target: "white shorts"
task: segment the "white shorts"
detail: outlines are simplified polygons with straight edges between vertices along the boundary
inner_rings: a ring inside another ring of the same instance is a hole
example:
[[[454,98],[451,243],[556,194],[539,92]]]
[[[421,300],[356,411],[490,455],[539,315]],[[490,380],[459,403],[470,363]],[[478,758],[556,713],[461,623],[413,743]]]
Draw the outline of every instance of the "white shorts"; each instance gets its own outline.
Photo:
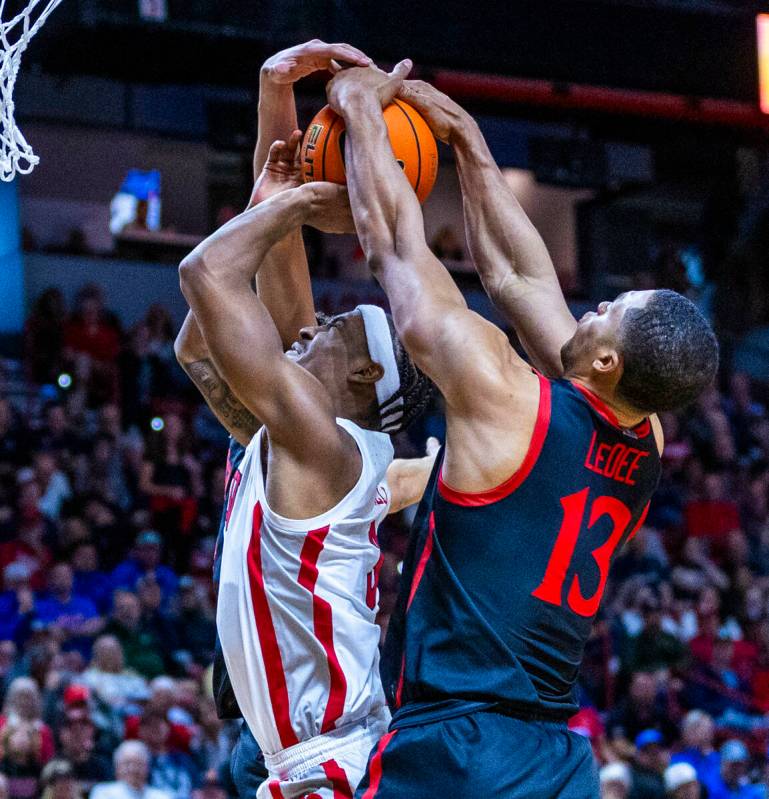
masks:
[[[265,764],[271,776],[257,790],[257,799],[352,799],[358,785],[365,773],[370,753],[381,737],[387,732],[390,716],[386,707],[362,720],[325,734],[316,736],[272,755],[264,755]]]

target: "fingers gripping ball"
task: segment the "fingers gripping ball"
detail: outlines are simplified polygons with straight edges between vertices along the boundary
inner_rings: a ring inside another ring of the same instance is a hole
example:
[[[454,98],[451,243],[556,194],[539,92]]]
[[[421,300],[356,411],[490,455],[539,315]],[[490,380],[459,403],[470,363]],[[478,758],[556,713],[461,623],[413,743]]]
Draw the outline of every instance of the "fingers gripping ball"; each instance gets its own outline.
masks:
[[[437,174],[438,162],[437,144],[426,122],[414,108],[401,100],[395,100],[383,113],[394,155],[415,191],[420,202],[424,202],[433,188]],[[344,156],[345,128],[343,119],[327,105],[314,118],[306,130],[302,144],[301,153],[304,178],[306,182],[320,180],[342,184],[346,183]]]

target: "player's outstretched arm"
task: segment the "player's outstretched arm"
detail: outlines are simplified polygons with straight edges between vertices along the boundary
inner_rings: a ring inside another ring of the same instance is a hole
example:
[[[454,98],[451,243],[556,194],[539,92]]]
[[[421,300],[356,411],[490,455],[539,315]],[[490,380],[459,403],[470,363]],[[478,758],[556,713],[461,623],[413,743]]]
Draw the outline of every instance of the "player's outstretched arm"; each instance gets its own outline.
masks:
[[[423,81],[406,81],[399,95],[420,111],[437,137],[453,147],[462,191],[466,232],[470,253],[486,291],[496,306],[515,329],[526,351],[541,371],[554,377],[562,375],[560,348],[572,335],[577,324],[567,306],[551,259],[542,238],[525,213],[495,162],[480,130],[472,117],[446,95]]]
[[[322,452],[324,446],[335,447],[340,439],[328,393],[317,379],[285,357],[277,329],[263,302],[249,288],[270,248],[291,230],[305,223],[331,228],[347,213],[345,189],[328,184],[314,184],[285,191],[236,217],[199,245],[180,265],[181,288],[197,321],[214,366],[239,401],[268,428],[272,442],[292,451]]]
[[[515,357],[503,332],[470,310],[449,274],[428,248],[425,239],[422,214],[417,198],[393,156],[381,110],[397,92],[410,66],[409,62],[401,62],[390,76],[373,68],[344,70],[328,86],[329,103],[344,117],[347,132],[345,157],[350,199],[357,232],[371,270],[387,294],[398,334],[415,362],[433,379],[452,408],[470,408],[476,414],[494,385],[500,386],[502,374]]]
[[[439,440],[431,436],[426,443],[426,456],[419,458],[396,458],[387,469],[386,478],[390,490],[391,498],[389,513],[395,513],[420,501],[426,489],[440,446]]]
[[[316,39],[281,51],[268,59],[261,68],[258,113],[258,136],[254,154],[253,167],[255,185],[248,208],[267,198],[258,181],[265,166],[272,143],[278,140],[288,141],[298,126],[293,86],[298,80],[319,70],[335,71],[337,60],[362,66],[371,62],[360,50],[344,43],[327,43]],[[315,324],[315,313],[308,267],[301,231],[298,227],[291,231],[272,247],[258,272],[256,281],[258,294],[268,309],[277,327],[285,350],[297,339],[299,329]],[[301,183],[301,173],[296,184]]]

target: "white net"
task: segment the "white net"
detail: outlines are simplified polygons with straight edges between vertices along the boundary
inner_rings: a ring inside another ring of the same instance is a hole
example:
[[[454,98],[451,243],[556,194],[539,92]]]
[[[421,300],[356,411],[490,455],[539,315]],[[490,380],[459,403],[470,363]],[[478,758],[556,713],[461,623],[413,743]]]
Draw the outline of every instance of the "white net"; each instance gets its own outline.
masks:
[[[30,41],[62,0],[31,0],[24,9],[13,15],[6,22],[2,19],[7,0],[0,0],[0,180],[11,181],[16,174],[27,174],[36,166],[39,160],[15,124],[13,92],[20,65],[22,55]]]

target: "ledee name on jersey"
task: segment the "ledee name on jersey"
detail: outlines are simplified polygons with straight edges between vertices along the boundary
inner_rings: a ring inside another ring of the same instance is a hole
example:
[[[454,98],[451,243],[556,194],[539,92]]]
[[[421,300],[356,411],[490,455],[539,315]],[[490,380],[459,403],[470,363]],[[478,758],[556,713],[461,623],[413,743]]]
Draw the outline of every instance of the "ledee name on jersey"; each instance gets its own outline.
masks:
[[[648,457],[650,453],[623,443],[603,443],[598,441],[597,432],[594,430],[585,462],[585,468],[603,476],[624,484],[632,486],[637,483],[633,476],[639,469],[644,458]]]

